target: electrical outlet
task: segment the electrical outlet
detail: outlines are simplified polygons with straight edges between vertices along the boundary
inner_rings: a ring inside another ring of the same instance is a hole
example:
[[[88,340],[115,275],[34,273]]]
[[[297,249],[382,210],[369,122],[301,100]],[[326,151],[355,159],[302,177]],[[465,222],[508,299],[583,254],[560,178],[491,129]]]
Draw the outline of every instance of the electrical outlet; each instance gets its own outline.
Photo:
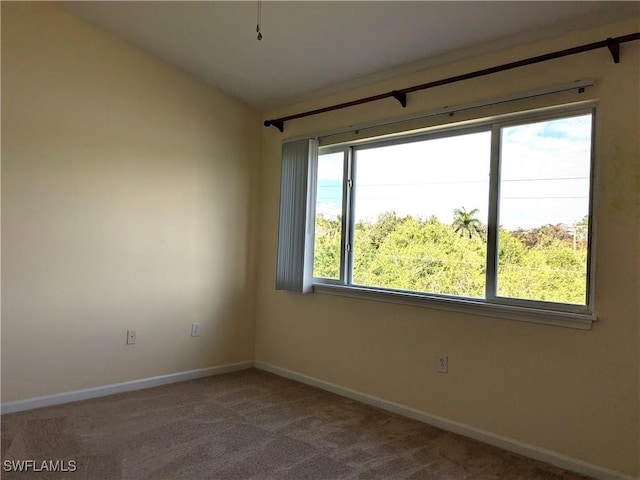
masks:
[[[438,358],[437,371],[440,373],[448,373],[448,357],[446,356],[439,356]]]
[[[200,323],[192,323],[191,330],[191,335],[192,337],[196,337],[200,335]]]
[[[134,330],[127,330],[127,339],[126,343],[127,345],[131,345],[136,343],[136,331]]]

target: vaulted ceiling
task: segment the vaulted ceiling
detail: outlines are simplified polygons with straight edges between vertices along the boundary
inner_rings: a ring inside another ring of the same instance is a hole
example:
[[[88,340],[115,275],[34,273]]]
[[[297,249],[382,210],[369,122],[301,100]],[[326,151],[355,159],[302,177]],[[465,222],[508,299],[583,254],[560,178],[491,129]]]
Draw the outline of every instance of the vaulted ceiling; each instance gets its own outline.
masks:
[[[262,109],[279,106],[421,69],[435,64],[489,51],[509,45],[535,40],[640,14],[640,2],[586,1],[497,1],[426,1],[420,2],[384,1],[343,1],[261,2],[262,41],[256,39],[258,2],[194,2],[186,1],[164,2],[94,1],[90,2],[63,2],[64,9],[106,29],[233,96]]]

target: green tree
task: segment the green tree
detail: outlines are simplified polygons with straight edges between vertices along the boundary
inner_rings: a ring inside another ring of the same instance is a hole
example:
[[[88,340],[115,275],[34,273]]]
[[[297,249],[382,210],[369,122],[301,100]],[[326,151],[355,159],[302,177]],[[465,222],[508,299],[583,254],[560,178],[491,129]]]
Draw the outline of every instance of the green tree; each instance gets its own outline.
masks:
[[[341,219],[339,215],[336,219],[329,218],[321,214],[316,215],[315,232],[314,259],[313,275],[317,277],[338,279],[340,276],[341,236]]]
[[[451,227],[439,221],[434,217],[424,220],[409,216],[398,220],[393,229],[384,236],[384,240],[375,247],[365,240],[379,236],[367,237],[367,227],[376,233],[380,231],[376,224],[368,226],[364,224],[356,227],[356,248],[354,252],[354,268],[353,279],[356,284],[421,292],[438,293],[471,297],[482,297],[484,293],[484,277],[486,250],[486,243],[477,235],[470,239],[457,235]],[[379,221],[383,219],[389,221],[390,217],[380,216]]]
[[[475,216],[479,211],[479,209],[475,208],[467,212],[464,206],[460,209],[454,209],[454,218],[452,226],[455,232],[463,236],[468,236],[468,238],[472,238],[475,233],[481,237],[483,237],[484,229],[481,222]]]
[[[487,243],[474,227],[483,228],[479,221],[466,223],[470,229],[460,234],[463,217],[474,219],[477,211],[460,209],[460,224],[446,225],[433,216],[427,219],[410,216],[400,217],[393,212],[385,212],[374,221],[359,221],[355,226],[353,261],[353,284],[400,290],[483,298],[485,290]],[[575,243],[566,226],[559,224],[513,231],[500,227],[498,234],[498,295],[508,297],[575,304],[584,304],[586,296],[586,262],[587,256],[586,239]],[[341,218],[328,218],[320,214],[316,218],[314,276],[328,278],[340,278]]]
[[[581,221],[577,222],[574,227],[573,235],[574,243],[574,251],[577,247],[582,248],[586,248],[587,244],[588,237],[589,221],[588,215],[585,215]]]
[[[586,263],[587,253],[586,246],[574,249],[571,241],[567,238],[565,229],[547,225],[526,231],[520,230],[513,232],[500,228],[499,234],[498,267],[498,295],[508,297],[574,304],[584,304],[586,297]]]

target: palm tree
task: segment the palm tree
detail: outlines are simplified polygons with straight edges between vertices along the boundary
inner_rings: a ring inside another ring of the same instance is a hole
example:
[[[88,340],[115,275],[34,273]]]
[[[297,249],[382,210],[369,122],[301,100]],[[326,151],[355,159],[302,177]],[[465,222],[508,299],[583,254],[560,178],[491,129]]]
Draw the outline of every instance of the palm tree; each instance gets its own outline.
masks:
[[[483,236],[484,230],[482,223],[475,216],[479,211],[479,209],[475,208],[467,212],[463,206],[461,209],[454,209],[454,220],[452,226],[457,234],[458,233],[462,236],[468,236],[468,238],[472,238],[474,234],[478,234],[481,238]]]

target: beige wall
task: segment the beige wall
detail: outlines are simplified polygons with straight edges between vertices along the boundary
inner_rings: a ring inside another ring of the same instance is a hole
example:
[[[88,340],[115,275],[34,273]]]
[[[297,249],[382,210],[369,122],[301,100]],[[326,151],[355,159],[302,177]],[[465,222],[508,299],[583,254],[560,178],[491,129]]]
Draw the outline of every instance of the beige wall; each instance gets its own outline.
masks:
[[[616,471],[639,475],[639,244],[639,172],[640,42],[622,45],[622,62],[616,66],[605,49],[409,95],[409,106],[405,111],[392,99],[286,123],[284,136],[271,127],[262,131],[262,211],[260,232],[256,359],[427,412]],[[525,106],[552,104],[569,99],[598,99],[597,134],[598,179],[597,184],[596,312],[600,320],[591,331],[586,331],[318,294],[302,295],[274,291],[279,194],[280,146],[283,138],[311,134],[346,126],[573,81],[580,78],[595,78],[598,85],[583,95],[573,94],[545,98]],[[462,61],[321,100],[266,113],[266,119],[386,91],[639,30],[637,18],[627,22]],[[436,355],[449,355],[449,375],[436,374]]]
[[[2,402],[228,363],[254,359],[254,278],[251,207],[253,178],[259,155],[259,113],[51,4],[2,2]],[[137,345],[124,345],[128,328],[137,330]],[[201,322],[201,337],[190,338],[191,322]]]

